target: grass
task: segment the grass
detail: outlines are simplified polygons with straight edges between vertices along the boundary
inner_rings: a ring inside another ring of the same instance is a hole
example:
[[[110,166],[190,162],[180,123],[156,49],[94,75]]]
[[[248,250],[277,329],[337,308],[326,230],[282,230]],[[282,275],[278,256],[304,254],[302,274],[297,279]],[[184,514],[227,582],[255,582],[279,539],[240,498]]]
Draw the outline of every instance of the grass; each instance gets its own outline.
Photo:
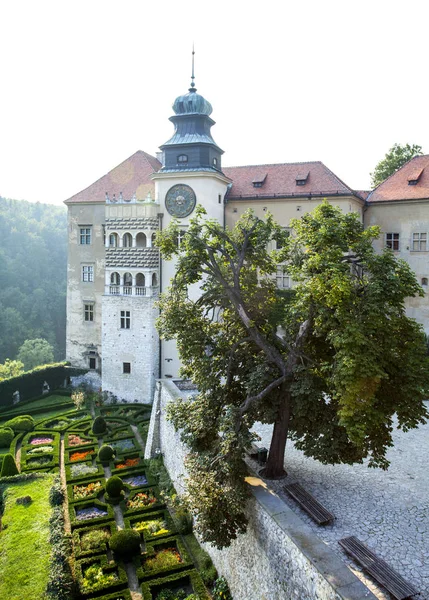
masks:
[[[26,482],[8,484],[6,491],[5,509],[2,518],[3,529],[0,534],[0,598],[11,600],[39,600],[43,598],[48,579],[50,555],[51,549],[49,542],[49,520],[51,513],[49,502],[49,491],[52,484],[53,476],[48,474],[45,478]],[[31,496],[32,502],[27,505],[17,505],[16,498],[27,495]]]

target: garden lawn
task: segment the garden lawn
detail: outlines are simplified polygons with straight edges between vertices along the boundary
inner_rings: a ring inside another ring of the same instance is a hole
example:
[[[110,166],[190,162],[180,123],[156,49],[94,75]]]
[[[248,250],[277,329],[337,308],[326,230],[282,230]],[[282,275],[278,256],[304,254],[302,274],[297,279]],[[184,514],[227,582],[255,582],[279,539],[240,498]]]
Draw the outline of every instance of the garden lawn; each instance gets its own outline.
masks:
[[[44,478],[40,478],[30,481],[8,484],[5,491],[6,499],[2,522],[4,528],[0,533],[0,599],[11,600],[39,600],[43,598],[48,579],[51,548],[49,542],[49,520],[52,510],[49,503],[49,494],[54,475],[47,474]],[[32,502],[27,505],[17,505],[16,498],[27,495],[31,496]]]

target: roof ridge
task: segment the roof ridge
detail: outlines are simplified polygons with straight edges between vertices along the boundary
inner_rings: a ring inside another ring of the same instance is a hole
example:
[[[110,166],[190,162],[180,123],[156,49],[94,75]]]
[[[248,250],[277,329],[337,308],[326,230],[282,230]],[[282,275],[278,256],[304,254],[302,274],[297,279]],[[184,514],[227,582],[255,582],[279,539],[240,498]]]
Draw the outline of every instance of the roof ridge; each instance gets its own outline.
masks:
[[[297,161],[299,162],[279,163],[273,163],[246,165],[224,166],[223,168],[239,168],[260,167],[279,166],[294,165],[317,164],[324,164],[320,161],[303,161],[301,162]]]

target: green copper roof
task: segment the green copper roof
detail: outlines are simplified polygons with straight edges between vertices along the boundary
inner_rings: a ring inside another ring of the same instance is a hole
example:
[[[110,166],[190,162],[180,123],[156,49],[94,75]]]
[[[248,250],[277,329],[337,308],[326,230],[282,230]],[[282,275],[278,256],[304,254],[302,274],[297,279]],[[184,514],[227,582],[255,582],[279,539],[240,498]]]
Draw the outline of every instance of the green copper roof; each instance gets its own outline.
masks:
[[[187,114],[197,114],[210,115],[213,109],[210,103],[201,95],[197,94],[195,89],[191,88],[187,94],[177,97],[173,105],[173,109],[176,115]]]

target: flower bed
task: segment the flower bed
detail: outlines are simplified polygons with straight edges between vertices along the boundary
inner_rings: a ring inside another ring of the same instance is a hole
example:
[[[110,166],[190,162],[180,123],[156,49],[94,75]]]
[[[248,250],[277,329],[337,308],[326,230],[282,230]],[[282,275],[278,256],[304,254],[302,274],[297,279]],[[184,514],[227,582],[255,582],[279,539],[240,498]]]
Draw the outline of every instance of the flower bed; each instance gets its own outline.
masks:
[[[114,516],[112,508],[106,504],[96,499],[91,501],[75,503],[69,504],[69,510],[72,528],[87,526],[93,524],[97,524],[113,520]]]
[[[76,483],[80,483],[84,480],[89,480],[93,481],[100,478],[104,476],[104,471],[100,465],[93,465],[93,463],[89,461],[84,462],[78,462],[67,464],[65,466],[66,474],[66,478],[68,483],[71,481],[76,480]]]
[[[109,539],[116,531],[116,525],[114,521],[102,524],[96,524],[91,526],[87,526],[76,529],[73,532],[73,544],[75,556],[79,558],[87,557],[99,554],[106,554],[107,550],[107,543]]]
[[[49,444],[53,442],[53,438],[52,437],[42,436],[36,436],[38,437],[34,437],[29,440],[29,444],[34,445],[40,445]]]
[[[122,478],[123,483],[131,487],[131,488],[144,486],[148,484],[148,480],[144,474],[138,474],[134,475],[130,475]]]
[[[127,438],[123,439],[122,439],[115,441],[109,443],[116,452],[124,452],[128,450],[132,450],[136,448],[135,447],[134,440]]]
[[[140,565],[137,569],[137,575],[140,580],[152,577],[158,573],[176,571],[192,565],[190,557],[181,541],[178,537],[171,537],[162,541],[149,543],[146,546],[146,551],[140,559]]]
[[[35,457],[27,459],[26,464],[27,469],[33,469],[41,467],[46,468],[47,465],[53,462],[53,457],[52,455],[50,456],[43,456]]]
[[[92,447],[91,449],[79,451],[73,451],[69,453],[69,462],[85,461],[95,455],[95,451]]]
[[[126,518],[125,521],[126,526],[139,532],[145,540],[153,540],[166,537],[170,537],[176,533],[174,524],[167,510],[152,512],[149,514],[138,515]]]
[[[27,454],[33,455],[36,454],[40,454],[53,453],[54,448],[53,447],[53,446],[48,445],[46,446],[37,446],[31,450],[27,450]]]
[[[176,573],[148,581],[144,581],[141,585],[143,600],[156,600],[163,590],[169,590],[177,596],[172,596],[171,600],[179,598],[186,600],[190,594],[195,594],[198,600],[209,600],[210,596],[207,591],[198,572],[194,569],[189,569],[184,572]]]
[[[95,557],[93,558],[88,558],[77,561],[76,566],[77,577],[80,591],[82,595],[87,596],[103,590],[110,593],[127,587],[127,577],[125,571],[119,565],[113,564],[108,564],[106,557]]]
[[[69,433],[67,437],[67,446],[70,447],[85,445],[89,444],[94,443],[94,440],[90,439],[88,439],[78,434],[74,433]]]
[[[92,482],[73,485],[71,486],[72,490],[72,495],[73,501],[88,499],[98,495],[104,489],[102,484],[100,480]]]
[[[126,507],[127,511],[139,509],[150,508],[159,501],[158,500],[151,490],[144,492],[138,492],[131,497],[126,503]]]

